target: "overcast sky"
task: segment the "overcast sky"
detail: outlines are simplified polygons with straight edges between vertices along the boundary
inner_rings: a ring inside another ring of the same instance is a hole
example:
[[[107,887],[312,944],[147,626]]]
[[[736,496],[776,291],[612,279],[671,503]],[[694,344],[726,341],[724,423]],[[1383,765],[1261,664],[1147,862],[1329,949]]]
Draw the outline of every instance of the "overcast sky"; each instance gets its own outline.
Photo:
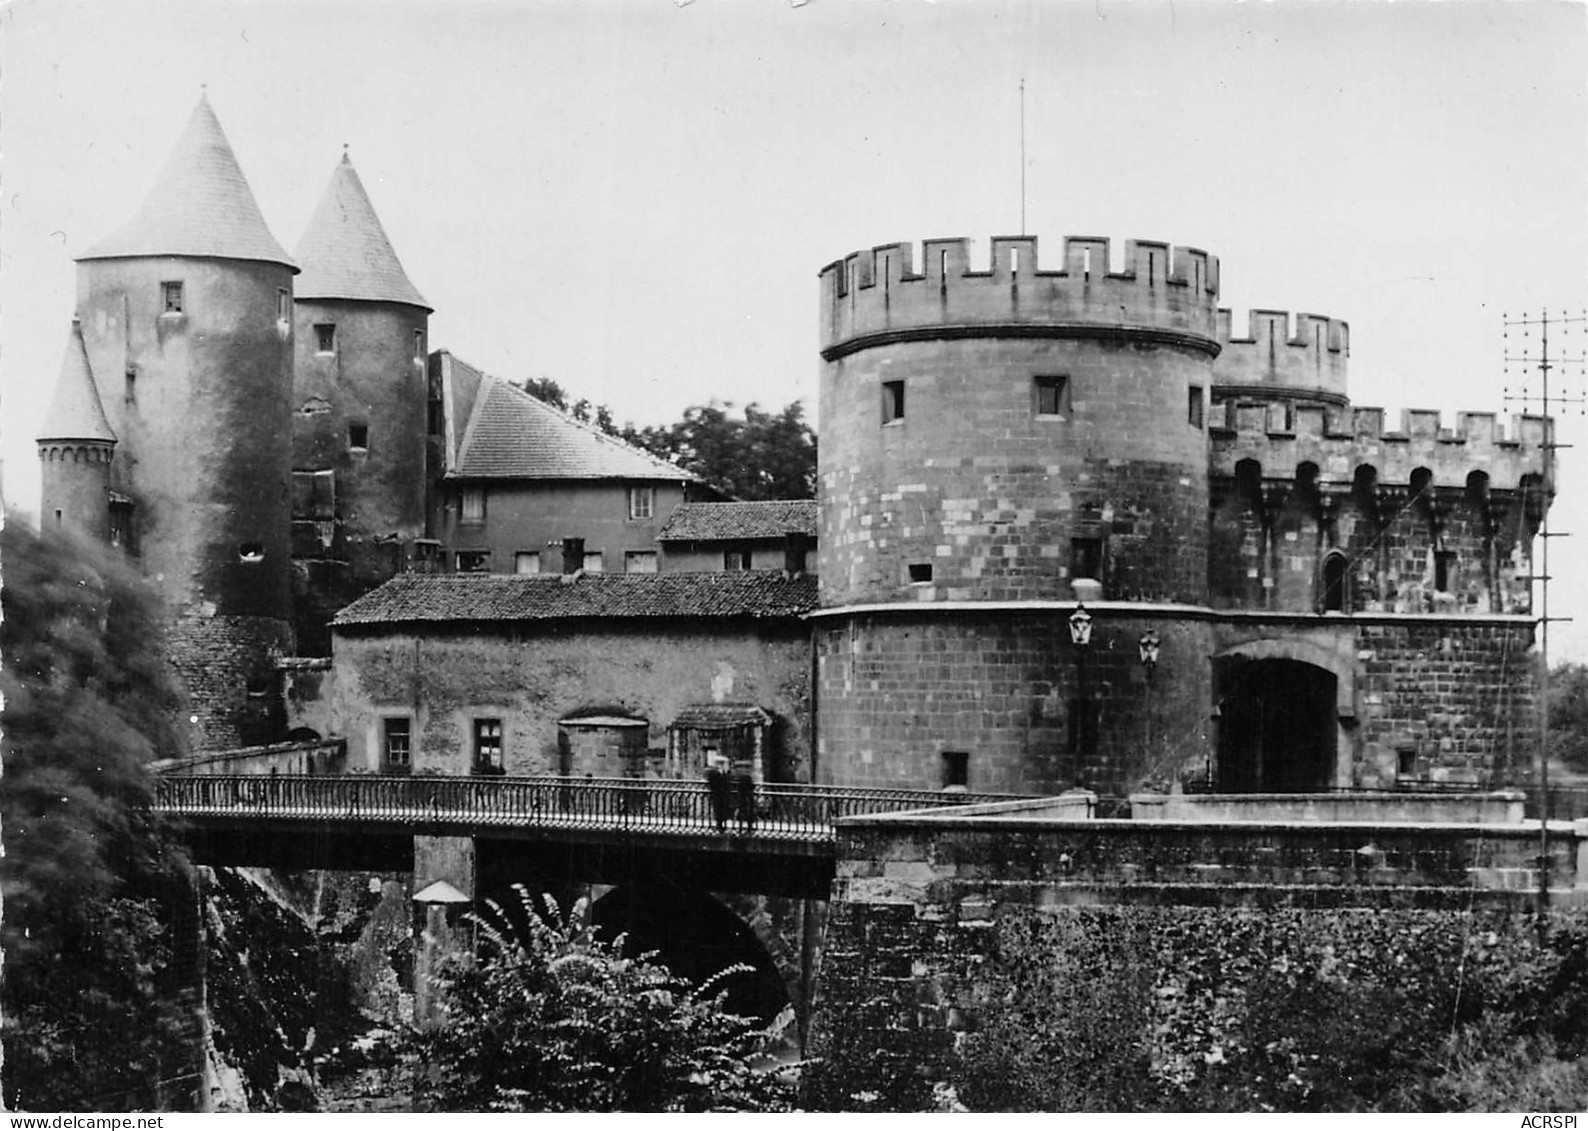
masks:
[[[1055,266],[1064,234],[1149,238],[1202,247],[1221,258],[1224,306],[1307,310],[1352,324],[1351,393],[1356,404],[1505,412],[1502,315],[1584,310],[1588,243],[1588,8],[1568,3],[1037,3],[899,0],[625,0],[621,2],[16,0],[0,13],[0,445],[7,501],[37,507],[35,433],[61,362],[74,300],[74,255],[122,224],[140,204],[205,87],[274,235],[292,251],[346,144],[409,276],[434,307],[431,343],[502,377],[546,376],[637,423],[661,423],[710,398],[775,407],[803,397],[815,420],[817,270],[857,247],[949,235],[973,238],[973,264],[986,263],[987,237],[1020,231],[1020,78],[1026,79],[1026,226]],[[1588,659],[1588,491],[1582,454],[1565,452],[1554,527],[1579,534],[1555,544],[1553,612],[1579,618],[1552,634],[1551,656]],[[1588,445],[1576,407],[1560,439]]]

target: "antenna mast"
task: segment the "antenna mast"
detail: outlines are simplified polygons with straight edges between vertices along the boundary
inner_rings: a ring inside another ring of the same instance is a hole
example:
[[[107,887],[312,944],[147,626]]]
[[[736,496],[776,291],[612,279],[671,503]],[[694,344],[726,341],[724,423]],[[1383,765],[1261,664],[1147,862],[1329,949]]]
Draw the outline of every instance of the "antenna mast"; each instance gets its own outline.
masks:
[[[1020,99],[1020,235],[1027,235],[1026,220],[1026,162],[1025,139],[1025,83],[1023,75],[1019,83]]]
[[[1549,561],[1550,539],[1567,535],[1549,530],[1549,510],[1554,491],[1556,450],[1571,446],[1556,442],[1555,423],[1550,417],[1552,405],[1550,378],[1551,369],[1575,367],[1580,375],[1584,366],[1584,353],[1579,343],[1574,357],[1569,346],[1555,362],[1549,358],[1549,332],[1551,325],[1563,328],[1562,335],[1582,334],[1582,324],[1588,321],[1588,310],[1576,316],[1558,315],[1552,320],[1546,307],[1535,319],[1525,313],[1515,321],[1503,315],[1506,373],[1509,382],[1511,364],[1519,364],[1521,385],[1516,393],[1504,387],[1504,402],[1518,404],[1525,410],[1535,400],[1545,421],[1542,483],[1538,486],[1540,519],[1538,536],[1541,542],[1539,569],[1528,581],[1539,583],[1539,658],[1540,666],[1537,770],[1540,824],[1539,870],[1539,902],[1541,910],[1549,905],[1548,824],[1549,817],[1548,750],[1550,673],[1548,654],[1549,626],[1553,621],[1570,621],[1568,617],[1549,616]],[[1528,391],[1526,373],[1535,368],[1540,376],[1540,392],[1536,397]],[[1561,406],[1585,403],[1585,396],[1557,394],[1552,402]],[[1522,340],[1515,355],[1511,353],[1511,328],[1520,328]],[[1540,334],[1536,354],[1529,339],[1535,326]]]

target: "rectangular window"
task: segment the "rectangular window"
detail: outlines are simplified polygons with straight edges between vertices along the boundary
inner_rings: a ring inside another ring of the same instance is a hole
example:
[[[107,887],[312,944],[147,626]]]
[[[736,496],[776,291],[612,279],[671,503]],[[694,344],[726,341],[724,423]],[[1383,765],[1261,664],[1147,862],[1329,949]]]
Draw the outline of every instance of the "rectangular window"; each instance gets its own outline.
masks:
[[[520,551],[515,554],[515,574],[525,575],[539,574],[541,570],[540,553],[535,551]]]
[[[489,551],[474,550],[456,552],[456,573],[482,573],[489,572]]]
[[[943,789],[962,791],[968,788],[968,763],[969,753],[965,751],[942,751],[942,779]]]
[[[335,324],[315,324],[314,329],[316,341],[316,349],[318,353],[335,353]]]
[[[625,573],[658,573],[658,555],[656,551],[626,551],[625,556]]]
[[[368,449],[368,424],[354,422],[349,424],[349,447],[355,449]]]
[[[902,379],[882,382],[882,423],[886,425],[903,419],[905,415],[905,383]]]
[[[412,763],[411,734],[411,721],[404,717],[388,717],[383,720],[383,758],[382,771],[388,773],[406,773],[411,769]]]
[[[136,406],[136,370],[128,367],[124,372],[124,402],[129,406]]]
[[[183,283],[179,281],[167,281],[161,283],[162,291],[163,309],[164,313],[182,313],[184,309]]]
[[[1198,429],[1202,429],[1204,425],[1204,398],[1203,387],[1199,385],[1190,385],[1188,393],[1188,423]]]
[[[654,516],[655,498],[655,487],[631,487],[628,492],[629,508],[629,519],[634,520],[648,520]]]
[[[134,539],[133,514],[133,506],[131,502],[113,501],[109,505],[109,531],[111,545],[122,548],[129,556],[137,553]]]
[[[730,571],[747,570],[752,569],[752,555],[750,549],[734,548],[724,552],[724,570]]]
[[[910,583],[926,583],[933,581],[933,567],[931,563],[912,563],[907,567]]]
[[[502,721],[498,718],[481,718],[473,720],[473,769],[475,773],[498,774],[503,773],[503,732]]]
[[[460,490],[460,522],[471,524],[483,523],[486,518],[486,493],[483,487],[467,487]]]
[[[291,297],[289,291],[284,288],[278,288],[277,321],[284,323],[289,323],[291,319]]]
[[[424,360],[425,356],[424,345],[424,332],[420,329],[415,329],[413,333],[414,351],[414,359],[420,361]]]
[[[1033,380],[1036,413],[1040,416],[1068,417],[1071,412],[1068,376],[1056,375],[1037,376]]]
[[[604,572],[604,560],[602,551],[591,551],[584,553],[582,568],[586,573],[597,573]]]
[[[1434,556],[1435,573],[1434,586],[1435,590],[1444,593],[1451,592],[1456,579],[1457,571],[1457,554],[1453,551],[1436,551]]]
[[[1099,581],[1103,580],[1103,545],[1101,537],[1078,537],[1072,539],[1070,569],[1070,578],[1090,578]]]

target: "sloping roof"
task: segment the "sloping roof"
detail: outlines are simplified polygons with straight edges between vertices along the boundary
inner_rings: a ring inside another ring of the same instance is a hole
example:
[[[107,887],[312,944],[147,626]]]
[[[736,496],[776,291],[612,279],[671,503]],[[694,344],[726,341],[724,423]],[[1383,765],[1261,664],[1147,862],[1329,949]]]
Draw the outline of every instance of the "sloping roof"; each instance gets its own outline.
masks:
[[[293,285],[296,298],[323,298],[397,302],[432,310],[408,278],[348,156],[344,153],[296,249],[301,273]]]
[[[770,570],[707,573],[536,575],[455,574],[451,575],[402,574],[345,607],[332,622],[337,628],[414,623],[477,622],[501,623],[592,618],[639,619],[697,618],[796,618],[816,608],[816,578],[807,575],[791,579]]]
[[[87,440],[115,443],[117,438],[109,423],[93,378],[79,322],[74,318],[53,398],[38,436],[39,440]]]
[[[801,533],[813,538],[817,535],[818,509],[815,500],[705,503],[686,503],[678,505],[658,533],[658,541],[705,541],[759,539],[780,539],[791,533]]]
[[[674,727],[686,727],[698,730],[726,730],[748,725],[770,725],[772,716],[755,704],[709,703],[689,705],[680,710],[670,725]]]
[[[595,479],[699,481],[696,475],[575,419],[505,382],[465,366],[481,379],[449,477],[471,479]],[[455,357],[450,360],[454,366],[464,365]]]
[[[294,262],[268,230],[254,197],[207,98],[202,97],[140,211],[125,226],[79,255],[78,260],[154,256],[184,256],[273,262],[296,268]]]

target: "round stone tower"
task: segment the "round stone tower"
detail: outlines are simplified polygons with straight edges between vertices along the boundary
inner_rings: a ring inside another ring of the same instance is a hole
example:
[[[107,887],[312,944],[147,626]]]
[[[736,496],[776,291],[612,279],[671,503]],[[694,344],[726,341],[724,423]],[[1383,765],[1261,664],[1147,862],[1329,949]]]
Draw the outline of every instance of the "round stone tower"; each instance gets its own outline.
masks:
[[[41,462],[41,524],[74,529],[103,542],[111,539],[110,472],[116,442],[91,373],[79,323],[74,319],[55,393],[37,440]]]
[[[1042,270],[1035,237],[994,238],[989,271],[970,271],[964,239],[926,241],[919,273],[905,244],[858,252],[822,270],[821,492],[818,774],[833,783],[1045,792],[1079,783],[1114,795],[1175,775],[1185,755],[1204,749],[1208,710],[1206,625],[1208,473],[1207,407],[1217,353],[1218,260],[1198,250],[1129,240],[1122,271],[1110,270],[1108,240],[1068,238],[1061,270]],[[1070,619],[1081,603],[1092,621],[1089,644],[1072,644]],[[1143,662],[1144,636],[1158,641],[1156,667]]]
[[[329,617],[344,604],[401,570],[413,540],[424,534],[427,336],[430,307],[408,278],[353,166],[345,152],[296,250],[301,273],[296,282],[293,451],[295,482],[294,551],[299,567],[297,598],[299,646],[305,654],[329,654]]]
[[[147,200],[129,224],[78,257],[78,304],[87,356],[120,446],[111,485],[127,501],[130,538],[145,572],[161,587],[174,612],[173,658],[189,689],[197,746],[213,749],[275,739],[274,656],[292,652],[289,521],[293,262],[271,235],[208,101],[201,99]]]

